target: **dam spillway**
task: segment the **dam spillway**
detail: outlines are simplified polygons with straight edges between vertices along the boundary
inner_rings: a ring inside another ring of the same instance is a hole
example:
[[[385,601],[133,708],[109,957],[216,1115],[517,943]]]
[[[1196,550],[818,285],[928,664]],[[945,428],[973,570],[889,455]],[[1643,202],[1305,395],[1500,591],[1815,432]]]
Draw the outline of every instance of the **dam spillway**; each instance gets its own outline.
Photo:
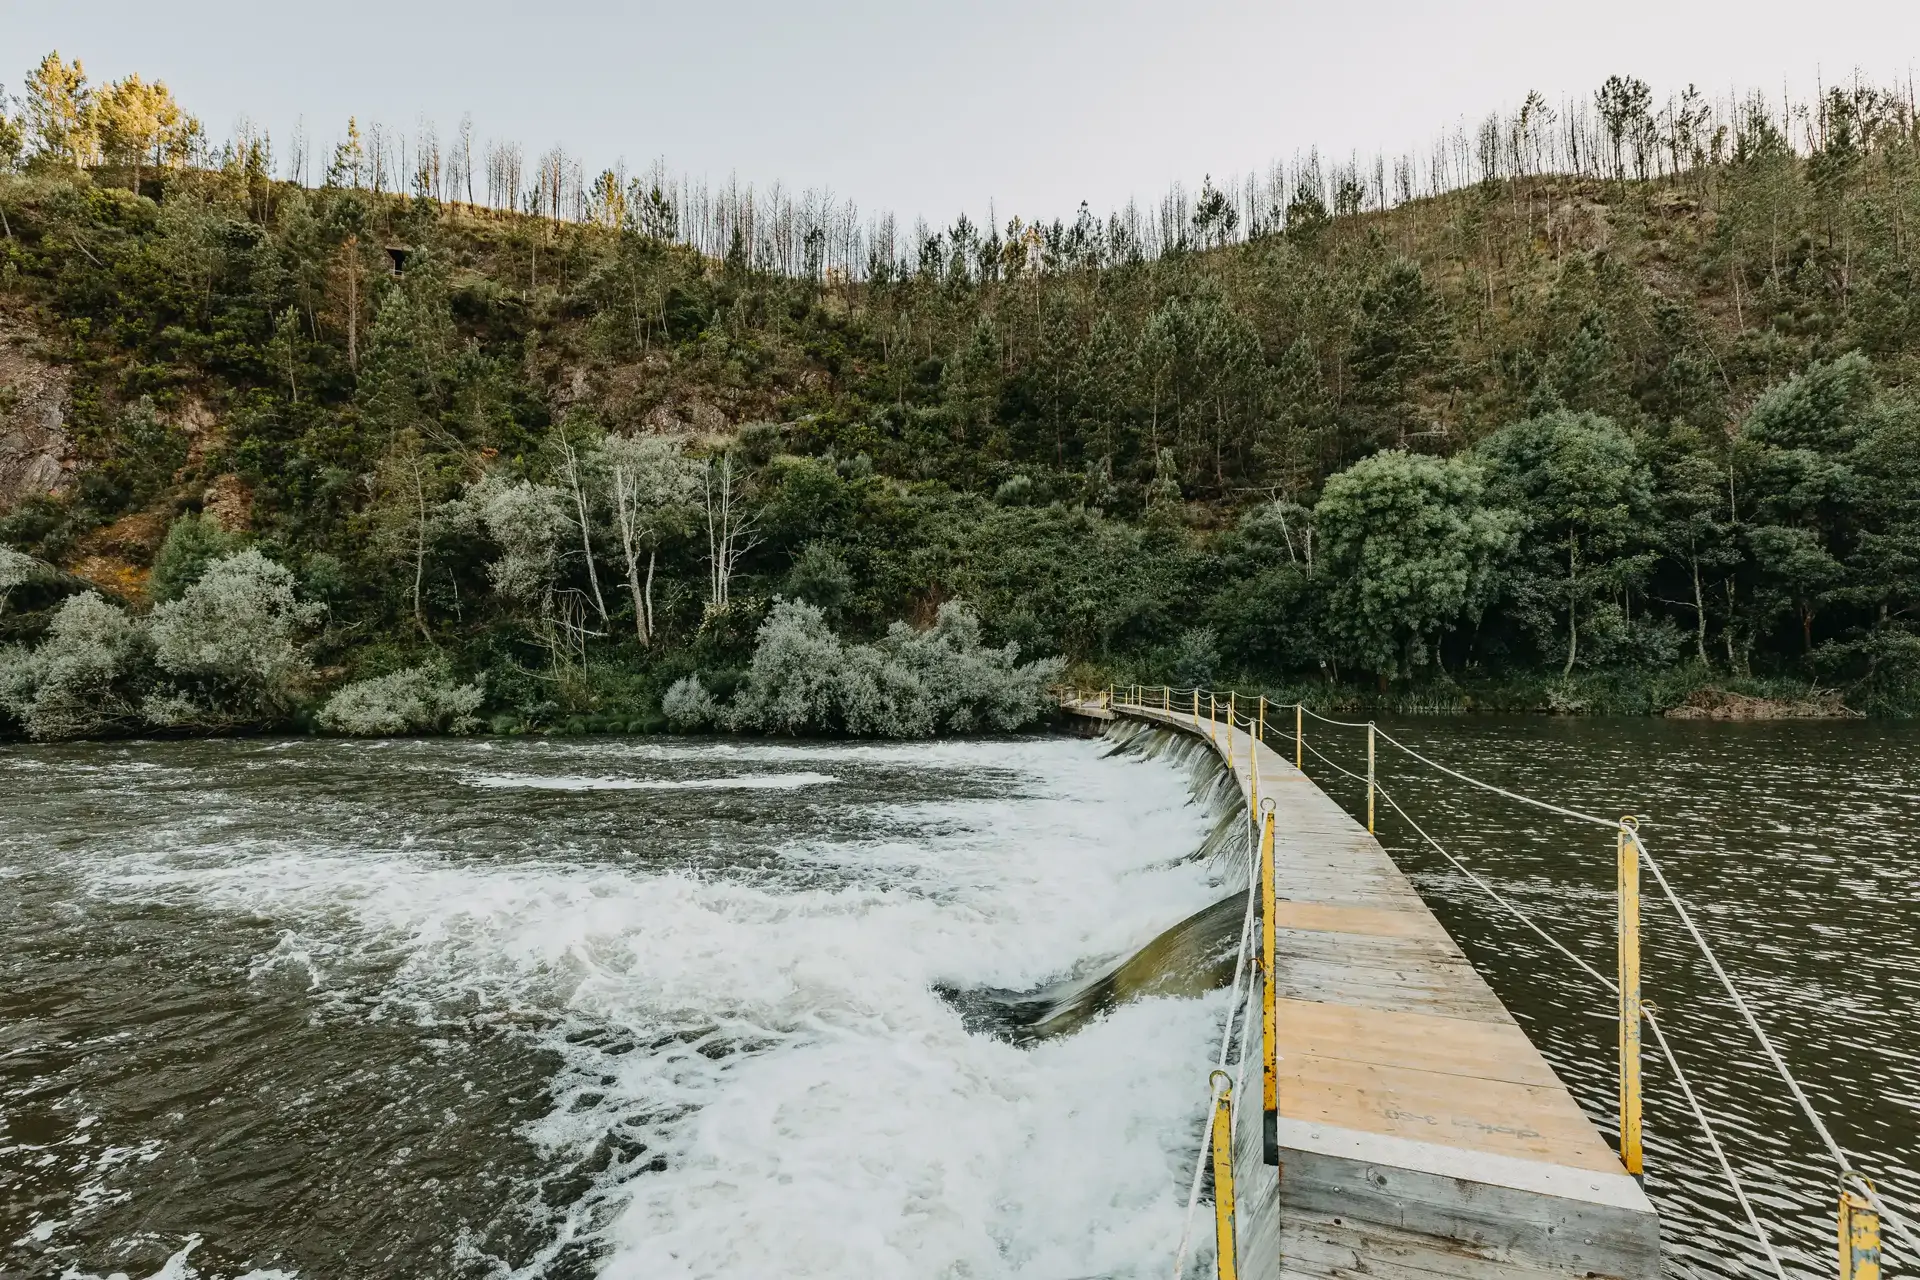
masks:
[[[1232,769],[1245,800],[1273,801],[1278,1168],[1266,1163],[1259,1094],[1265,975],[1255,972],[1244,1014],[1246,1093],[1233,1115],[1236,1265],[1240,1277],[1540,1277],[1653,1277],[1660,1274],[1660,1228],[1644,1191],[1376,839],[1300,771],[1247,732],[1168,709],[1070,706],[1084,722],[1121,717],[1207,738]]]

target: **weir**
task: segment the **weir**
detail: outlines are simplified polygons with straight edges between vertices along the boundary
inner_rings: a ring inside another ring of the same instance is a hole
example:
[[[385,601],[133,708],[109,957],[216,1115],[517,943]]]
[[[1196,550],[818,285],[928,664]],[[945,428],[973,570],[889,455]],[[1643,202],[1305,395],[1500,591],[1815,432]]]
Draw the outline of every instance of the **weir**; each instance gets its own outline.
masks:
[[[1208,739],[1235,775],[1245,801],[1273,813],[1271,968],[1256,964],[1243,1018],[1232,1114],[1231,1172],[1234,1269],[1241,1278],[1458,1277],[1487,1280],[1527,1277],[1655,1277],[1661,1271],[1658,1220],[1642,1188],[1374,837],[1289,761],[1225,717],[1105,699],[1066,704],[1083,725],[1125,718]],[[1273,1136],[1265,1133],[1266,982],[1274,983]]]

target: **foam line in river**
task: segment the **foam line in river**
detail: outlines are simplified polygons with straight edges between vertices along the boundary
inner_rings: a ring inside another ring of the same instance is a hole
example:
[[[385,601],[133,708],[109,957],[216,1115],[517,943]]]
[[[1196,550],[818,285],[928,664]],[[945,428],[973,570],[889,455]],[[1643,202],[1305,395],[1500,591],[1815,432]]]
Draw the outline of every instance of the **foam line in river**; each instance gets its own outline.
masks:
[[[689,779],[547,776],[515,773],[475,775],[466,779],[468,785],[485,789],[532,789],[566,791],[623,790],[784,790],[832,783],[838,780],[831,775],[802,771]]]

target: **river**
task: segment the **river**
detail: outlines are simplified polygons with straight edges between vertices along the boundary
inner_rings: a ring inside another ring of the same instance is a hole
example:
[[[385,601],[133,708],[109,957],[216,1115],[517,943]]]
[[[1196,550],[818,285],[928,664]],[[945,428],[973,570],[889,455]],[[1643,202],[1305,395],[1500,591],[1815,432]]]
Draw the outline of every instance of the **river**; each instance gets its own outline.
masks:
[[[1229,886],[1199,850],[1213,826],[1181,769],[1066,737],[886,746],[606,739],[362,742],[298,739],[5,748],[0,769],[0,1275],[88,1277],[648,1276],[1146,1277],[1166,1274],[1225,993],[1140,998],[1037,1040],[981,1016],[982,1000],[1097,972],[1220,898]],[[1862,1165],[1911,1204],[1920,1084],[1911,1026],[1920,954],[1915,733],[1876,725],[1723,726],[1611,721],[1471,719],[1396,725],[1407,741],[1506,784],[1586,806],[1647,814],[1646,836]],[[1831,1270],[1831,1175],[1666,920],[1650,907],[1648,983],[1795,1270]],[[1383,755],[1383,775],[1430,830],[1604,968],[1609,952],[1611,838],[1425,778]],[[1612,1110],[1609,1006],[1389,819],[1381,835],[1596,1118]],[[1649,1174],[1676,1274],[1737,1275],[1752,1251],[1662,1072],[1649,1067]],[[1356,741],[1315,740],[1350,764]]]

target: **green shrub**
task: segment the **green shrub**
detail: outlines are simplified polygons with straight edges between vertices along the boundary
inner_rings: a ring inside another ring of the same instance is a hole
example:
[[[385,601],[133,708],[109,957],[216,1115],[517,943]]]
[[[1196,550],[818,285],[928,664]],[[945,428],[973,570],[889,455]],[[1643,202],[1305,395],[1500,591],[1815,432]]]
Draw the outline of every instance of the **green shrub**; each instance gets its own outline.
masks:
[[[485,698],[481,684],[457,685],[445,672],[432,667],[416,666],[350,684],[333,693],[315,718],[322,727],[343,734],[358,736],[382,736],[423,733],[470,733],[482,724],[473,714]]]
[[[1052,710],[1051,688],[1065,668],[1059,657],[1019,664],[1017,646],[985,647],[976,614],[958,601],[941,606],[935,626],[919,632],[897,621],[879,642],[869,645],[845,643],[831,631],[820,608],[800,601],[779,601],[761,628],[747,680],[727,706],[719,703],[696,675],[685,677],[668,690],[662,709],[678,728],[725,727],[775,733],[843,733],[855,736],[908,738],[975,731],[1011,731],[1030,725]]]
[[[151,674],[151,644],[140,622],[92,590],[69,598],[60,605],[46,636],[37,649],[13,648],[0,652],[0,703],[36,739],[64,739],[130,731],[141,724],[141,696]]]

